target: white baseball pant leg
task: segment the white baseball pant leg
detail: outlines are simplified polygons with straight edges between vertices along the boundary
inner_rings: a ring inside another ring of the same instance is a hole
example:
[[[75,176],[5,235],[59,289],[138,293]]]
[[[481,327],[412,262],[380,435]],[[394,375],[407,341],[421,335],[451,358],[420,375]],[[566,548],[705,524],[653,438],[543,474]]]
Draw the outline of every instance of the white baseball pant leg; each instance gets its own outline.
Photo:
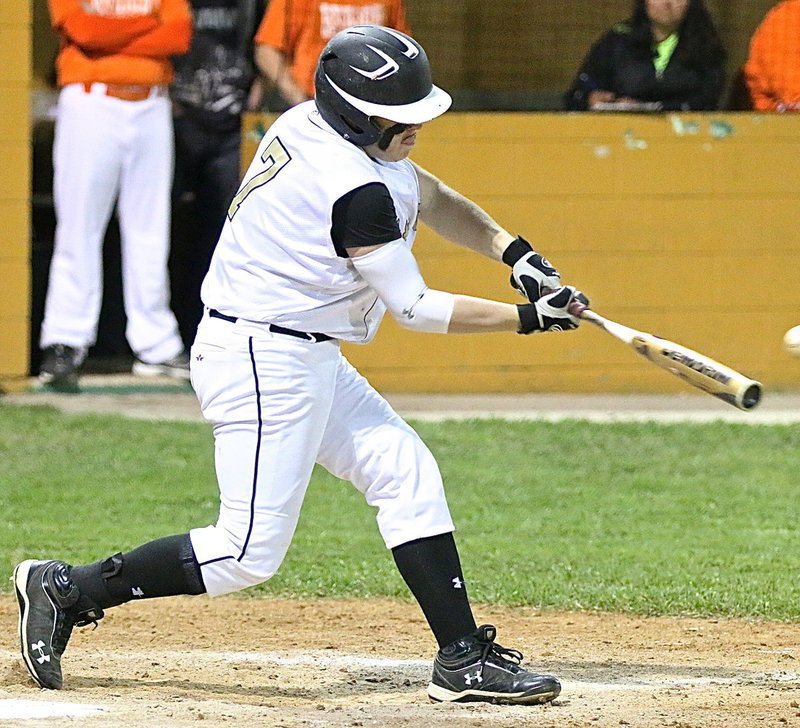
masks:
[[[440,471],[435,458],[416,432],[393,410],[389,404],[344,357],[340,356],[334,400],[318,455],[317,462],[338,478],[349,481],[364,495],[367,503],[377,508],[377,523],[386,547],[390,549],[410,541],[453,531],[454,527],[448,509]]]
[[[77,347],[87,347],[95,342],[102,295],[102,244],[118,191],[121,166],[121,131],[124,121],[124,110],[97,95],[85,93],[81,84],[72,84],[63,88],[59,94],[53,151],[54,174],[53,189],[57,222],[40,343],[42,348],[59,343]]]
[[[169,306],[170,290],[168,272],[168,260],[170,245],[170,220],[171,190],[174,162],[173,126],[169,99],[165,95],[137,102],[121,102],[131,106],[123,152],[118,208],[121,239],[123,294],[127,318],[126,337],[137,357],[146,362],[155,363],[171,358],[184,350],[176,319]]]
[[[216,470],[220,494],[220,512],[217,524],[189,532],[208,593],[213,596],[232,592],[267,580],[277,571],[291,542],[316,459],[336,475],[350,479],[378,511],[378,524],[387,546],[453,530],[437,465],[418,436],[343,358],[335,341],[315,343],[266,331],[264,327],[239,321],[235,324],[206,316],[200,325],[192,353],[192,380],[205,417],[214,425]]]

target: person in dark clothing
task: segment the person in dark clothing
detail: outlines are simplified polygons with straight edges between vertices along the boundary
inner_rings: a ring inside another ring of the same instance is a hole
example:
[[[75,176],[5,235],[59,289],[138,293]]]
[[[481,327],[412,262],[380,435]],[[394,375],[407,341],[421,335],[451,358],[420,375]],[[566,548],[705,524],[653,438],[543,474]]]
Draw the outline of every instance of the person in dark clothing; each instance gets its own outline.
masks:
[[[590,50],[564,100],[566,110],[712,110],[718,108],[725,81],[724,63],[726,54],[715,26],[702,0],[635,0],[630,19],[616,25],[601,37]]]
[[[265,8],[265,0],[191,0],[193,35],[189,52],[174,59],[175,76],[170,91],[173,104],[173,118],[175,138],[175,168],[172,198],[172,248],[170,264],[173,305],[184,341],[191,343],[202,313],[199,291],[201,282],[206,272],[230,203],[237,190],[241,176],[240,142],[242,112],[256,110],[260,107],[261,83],[255,71],[253,38]]]

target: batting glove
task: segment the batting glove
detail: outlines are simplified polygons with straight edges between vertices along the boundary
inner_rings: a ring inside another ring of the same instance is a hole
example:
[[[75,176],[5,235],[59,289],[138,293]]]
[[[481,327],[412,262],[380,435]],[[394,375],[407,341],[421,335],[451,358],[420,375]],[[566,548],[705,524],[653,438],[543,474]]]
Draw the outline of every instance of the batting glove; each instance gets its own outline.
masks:
[[[564,286],[553,292],[545,295],[536,302],[517,306],[520,320],[519,334],[528,334],[540,331],[563,331],[577,329],[581,319],[576,315],[589,306],[589,300],[585,295],[571,286]]]
[[[512,268],[510,279],[511,286],[532,302],[538,300],[543,294],[561,287],[560,274],[545,258],[534,251],[529,243],[523,237],[517,237],[505,250],[502,256],[502,261]]]

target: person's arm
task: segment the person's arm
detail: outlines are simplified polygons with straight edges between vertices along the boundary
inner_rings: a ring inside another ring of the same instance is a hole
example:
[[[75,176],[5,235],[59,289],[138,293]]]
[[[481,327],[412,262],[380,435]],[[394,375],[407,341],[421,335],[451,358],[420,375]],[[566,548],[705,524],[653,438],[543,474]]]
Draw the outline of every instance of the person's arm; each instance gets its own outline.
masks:
[[[564,96],[565,109],[572,111],[582,111],[591,110],[596,103],[603,102],[610,102],[616,99],[616,94],[613,88],[613,68],[615,49],[615,33],[611,31],[602,36],[592,47],[583,62],[570,88]]]
[[[564,286],[532,303],[517,305],[431,289],[426,285],[412,252],[401,239],[382,245],[348,248],[348,253],[356,269],[376,293],[399,324],[405,328],[422,332],[456,334],[500,332],[512,332],[527,334],[542,331],[563,331],[577,328],[580,320],[576,315],[580,309],[573,308],[576,304],[580,307],[588,307],[588,300],[572,287]]]
[[[254,38],[255,49],[254,54],[256,65],[260,72],[278,91],[288,104],[295,105],[309,99],[308,93],[297,83],[292,73],[292,60],[304,29],[314,16],[314,7],[306,0],[270,0]]]
[[[771,72],[769,60],[769,48],[773,42],[770,22],[774,14],[773,10],[756,30],[751,40],[749,54],[744,68],[745,80],[754,110],[764,111],[776,109],[778,100],[770,84]]]
[[[436,333],[473,333],[499,331],[516,331],[524,333],[555,328],[557,318],[560,329],[574,328],[578,321],[565,312],[573,297],[570,292],[554,302],[561,307],[548,304],[552,294],[534,303],[520,306],[430,289],[424,281],[414,256],[401,235],[392,197],[384,184],[375,182],[364,185],[345,194],[333,205],[331,238],[337,254],[349,258],[360,275],[365,279],[401,326],[414,330]]]
[[[285,54],[280,50],[270,45],[258,43],[255,47],[255,58],[256,64],[261,73],[275,86],[283,98],[291,105],[295,105],[305,101],[309,98],[305,91],[296,83],[292,75],[289,63]]]
[[[70,42],[91,54],[108,54],[115,53],[138,37],[158,27],[159,23],[154,15],[144,15],[125,17],[110,17],[97,14],[89,6],[79,0],[48,0],[52,25],[54,29],[68,38]]]
[[[264,96],[264,85],[262,77],[257,74],[256,75],[249,89],[245,110],[249,112],[258,112],[261,108]]]
[[[689,110],[700,111],[717,110],[719,106],[725,84],[725,73],[722,63],[715,64],[699,71],[700,81],[700,87],[685,98],[683,106]],[[665,104],[664,109],[669,111],[669,107]]]
[[[159,12],[159,26],[138,37],[122,48],[119,53],[129,55],[163,59],[171,56],[185,53],[189,50],[192,32],[192,20],[188,0],[162,0]]]
[[[390,9],[389,12],[388,26],[404,33],[407,35],[411,35],[411,31],[407,22],[404,4],[403,0],[394,0]]]
[[[495,260],[503,262],[512,269],[510,284],[532,302],[549,290],[553,290],[561,286],[559,273],[546,259],[536,252],[524,238],[513,236],[499,225],[493,218],[475,203],[448,186],[429,172],[413,162],[420,185],[420,219],[433,230],[446,239]]]
[[[435,232],[450,241],[498,261],[502,260],[503,254],[515,237],[505,230],[487,213],[475,203],[454,190],[423,168],[412,162],[418,177],[420,188],[420,219]]]

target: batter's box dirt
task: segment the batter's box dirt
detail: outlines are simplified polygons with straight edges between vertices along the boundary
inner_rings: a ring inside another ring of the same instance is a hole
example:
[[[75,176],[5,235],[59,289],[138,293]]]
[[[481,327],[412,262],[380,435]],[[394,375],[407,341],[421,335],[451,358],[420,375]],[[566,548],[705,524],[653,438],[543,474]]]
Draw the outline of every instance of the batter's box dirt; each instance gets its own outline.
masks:
[[[557,674],[563,681],[563,693],[552,705],[529,707],[479,704],[447,705],[430,703],[425,693],[435,646],[416,605],[392,600],[300,601],[246,598],[176,598],[129,604],[111,611],[96,630],[76,629],[64,659],[65,687],[60,692],[35,689],[16,654],[16,605],[9,595],[0,596],[0,726],[6,727],[93,728],[233,726],[307,727],[378,726],[385,728],[452,728],[466,726],[566,728],[591,727],[752,728],[756,726],[800,726],[800,651],[796,625],[745,621],[631,617],[612,614],[554,613],[523,609],[478,608],[479,620],[497,624],[500,643],[524,651],[527,665]],[[45,724],[32,717],[50,712]]]

